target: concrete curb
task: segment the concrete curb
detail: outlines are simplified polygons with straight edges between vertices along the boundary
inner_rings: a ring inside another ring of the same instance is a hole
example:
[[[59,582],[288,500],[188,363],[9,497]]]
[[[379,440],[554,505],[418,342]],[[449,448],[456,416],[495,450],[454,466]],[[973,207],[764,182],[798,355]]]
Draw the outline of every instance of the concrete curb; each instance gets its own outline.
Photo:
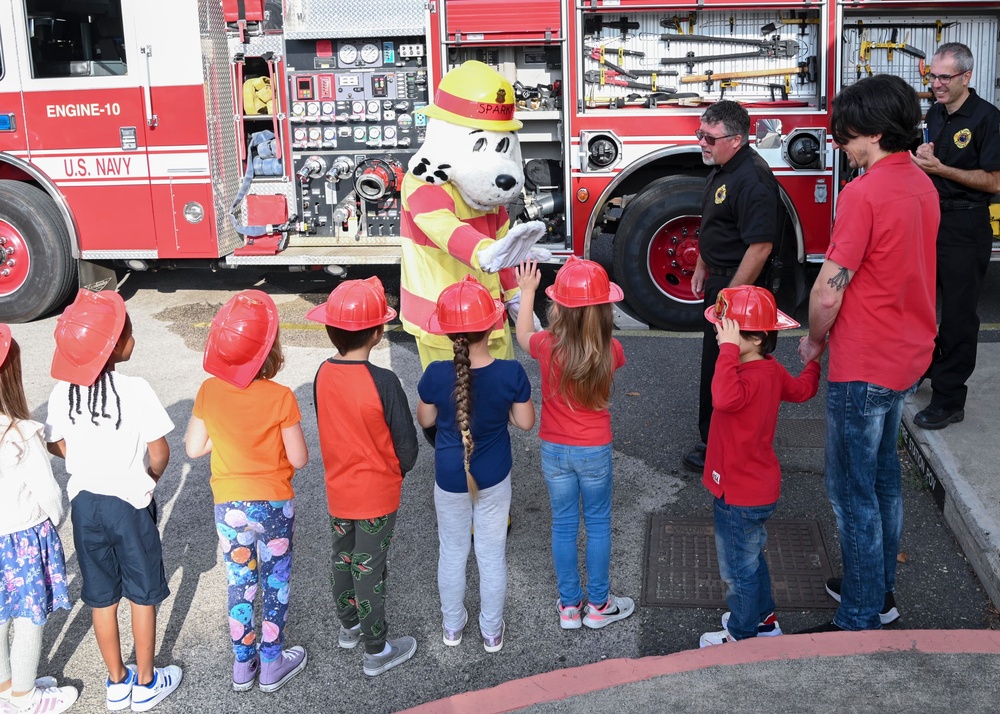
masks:
[[[981,440],[995,428],[993,414],[987,414],[989,405],[995,404],[996,384],[989,384],[996,376],[992,360],[980,359],[982,368],[970,381],[970,397],[964,422],[938,431],[929,431],[912,426],[912,419],[925,402],[921,399],[910,400],[904,409],[903,434],[904,443],[916,466],[942,506],[944,517],[994,605],[1000,608],[1000,523],[997,519],[997,504],[988,505],[983,499],[995,497],[1000,491],[1000,483],[996,479],[996,464],[984,463],[992,452]],[[991,348],[997,345],[981,345],[981,351]]]
[[[410,714],[456,714],[460,713],[495,714],[647,680],[657,677],[713,667],[802,659],[899,652],[933,654],[1000,654],[1000,630],[881,630],[877,631],[827,633],[750,639],[722,646],[680,652],[669,655],[636,659],[614,659],[570,669],[550,672],[508,682],[492,688],[460,694],[405,710]]]

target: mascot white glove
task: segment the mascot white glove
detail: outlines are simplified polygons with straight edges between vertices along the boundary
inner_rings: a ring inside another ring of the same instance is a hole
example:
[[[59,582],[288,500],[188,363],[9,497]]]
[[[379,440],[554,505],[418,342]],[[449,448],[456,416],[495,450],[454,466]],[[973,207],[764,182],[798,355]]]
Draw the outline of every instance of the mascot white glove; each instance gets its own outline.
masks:
[[[513,267],[528,259],[545,262],[551,259],[552,255],[548,250],[534,246],[547,232],[545,224],[540,221],[530,221],[510,228],[506,235],[489,246],[480,250],[477,255],[481,269],[488,273],[494,273],[504,268]]]
[[[517,291],[505,304],[510,317],[510,321],[516,326],[518,315],[520,310],[521,296],[521,292]],[[532,312],[534,330],[538,332],[542,331],[542,326],[537,315]]]

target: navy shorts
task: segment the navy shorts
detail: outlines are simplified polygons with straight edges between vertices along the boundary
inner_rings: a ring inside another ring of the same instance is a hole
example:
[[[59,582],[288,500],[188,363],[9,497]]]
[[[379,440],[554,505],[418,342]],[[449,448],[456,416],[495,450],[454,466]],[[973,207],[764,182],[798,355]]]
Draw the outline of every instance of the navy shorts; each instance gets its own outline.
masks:
[[[116,497],[81,491],[72,501],[71,515],[75,547],[83,582],[81,598],[89,607],[100,608],[117,604],[123,596],[133,603],[140,605],[158,605],[170,594],[164,573],[161,544],[155,521],[155,501],[144,509],[138,509],[127,502]]]

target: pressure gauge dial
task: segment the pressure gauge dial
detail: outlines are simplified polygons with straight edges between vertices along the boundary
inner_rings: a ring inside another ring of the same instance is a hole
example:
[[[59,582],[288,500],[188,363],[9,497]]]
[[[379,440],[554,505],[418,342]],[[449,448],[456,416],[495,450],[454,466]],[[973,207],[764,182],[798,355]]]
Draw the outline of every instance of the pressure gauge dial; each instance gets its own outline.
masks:
[[[380,103],[376,100],[369,100],[367,103],[367,113],[372,114],[378,114],[380,110]]]
[[[324,117],[332,117],[335,112],[335,104],[332,102],[322,102],[322,113]]]
[[[313,117],[318,116],[320,112],[320,104],[317,102],[308,102],[306,108],[308,116]]]
[[[392,126],[388,126],[384,128],[383,134],[386,139],[391,139],[396,137],[396,128]]]
[[[381,56],[381,52],[378,46],[372,43],[366,43],[361,47],[360,54],[362,62],[367,65],[372,65],[378,63]]]
[[[306,111],[304,102],[293,102],[292,105],[292,110],[291,112],[293,116],[298,117],[304,116]]]
[[[351,108],[354,115],[360,115],[364,113],[365,109],[365,102],[361,100],[357,100],[352,102]]]
[[[357,61],[358,55],[358,50],[353,44],[343,44],[339,50],[338,57],[342,65],[352,65]]]
[[[366,131],[365,127],[355,127],[353,134],[355,140],[360,141],[364,141],[366,137]]]

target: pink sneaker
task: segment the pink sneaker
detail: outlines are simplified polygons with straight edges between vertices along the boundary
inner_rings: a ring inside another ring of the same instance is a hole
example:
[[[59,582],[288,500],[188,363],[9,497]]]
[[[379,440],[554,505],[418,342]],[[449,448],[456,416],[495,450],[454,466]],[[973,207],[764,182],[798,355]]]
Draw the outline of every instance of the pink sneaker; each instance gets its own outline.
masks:
[[[306,667],[307,657],[305,649],[299,645],[283,651],[279,658],[271,662],[262,661],[259,679],[260,689],[264,692],[273,692],[279,689],[288,681],[302,671]]]
[[[574,606],[563,606],[560,599],[557,598],[557,606],[560,617],[560,627],[563,629],[579,629],[582,625],[581,616],[582,602]]]

